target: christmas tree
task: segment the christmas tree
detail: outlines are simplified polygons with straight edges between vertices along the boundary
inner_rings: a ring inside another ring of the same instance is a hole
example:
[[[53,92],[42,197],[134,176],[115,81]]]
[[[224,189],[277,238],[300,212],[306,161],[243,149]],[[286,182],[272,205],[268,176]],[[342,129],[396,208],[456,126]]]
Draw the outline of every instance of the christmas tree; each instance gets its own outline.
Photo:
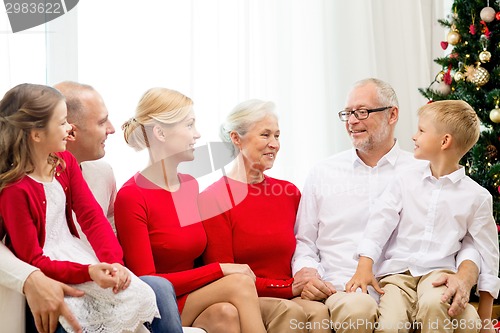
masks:
[[[493,210],[497,227],[500,222],[500,77],[500,6],[497,1],[477,0],[455,0],[452,5],[451,12],[447,19],[439,20],[440,24],[448,30],[446,41],[441,42],[441,47],[446,50],[447,55],[433,60],[443,67],[428,88],[419,90],[421,94],[431,101],[447,99],[458,99],[466,101],[475,109],[482,123],[481,128],[482,132],[479,141],[464,158],[461,162],[466,168],[467,174],[478,183],[490,191],[493,197]]]

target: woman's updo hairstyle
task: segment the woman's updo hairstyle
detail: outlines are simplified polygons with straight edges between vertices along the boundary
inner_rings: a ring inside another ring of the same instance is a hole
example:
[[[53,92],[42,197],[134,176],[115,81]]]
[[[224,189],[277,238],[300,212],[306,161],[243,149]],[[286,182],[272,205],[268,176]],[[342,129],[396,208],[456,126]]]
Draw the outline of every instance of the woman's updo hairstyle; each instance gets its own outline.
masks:
[[[141,98],[136,108],[135,116],[127,121],[122,126],[125,140],[129,146],[133,147],[137,151],[150,147],[149,143],[152,127],[157,124],[172,125],[182,121],[189,113],[192,109],[193,102],[190,98],[177,91],[165,88],[158,88],[152,88],[145,92]]]

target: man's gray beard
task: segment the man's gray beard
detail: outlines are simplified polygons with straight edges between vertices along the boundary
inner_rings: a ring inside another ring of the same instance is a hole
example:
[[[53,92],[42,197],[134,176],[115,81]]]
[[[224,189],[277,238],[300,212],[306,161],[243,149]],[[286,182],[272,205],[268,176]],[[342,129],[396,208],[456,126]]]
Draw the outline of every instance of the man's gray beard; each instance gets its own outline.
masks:
[[[354,139],[352,140],[355,148],[360,151],[367,153],[373,150],[376,146],[383,142],[389,137],[390,133],[390,126],[384,122],[382,126],[377,133],[367,138],[361,142],[359,141],[356,143]]]

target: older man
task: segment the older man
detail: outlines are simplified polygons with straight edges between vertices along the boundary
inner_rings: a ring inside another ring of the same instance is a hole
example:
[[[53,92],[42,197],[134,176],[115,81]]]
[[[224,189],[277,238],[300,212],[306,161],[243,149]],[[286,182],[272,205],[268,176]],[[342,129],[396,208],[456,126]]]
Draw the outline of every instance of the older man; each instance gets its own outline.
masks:
[[[324,301],[330,311],[331,326],[338,333],[355,333],[372,332],[377,318],[377,303],[375,298],[363,293],[345,293],[345,285],[355,272],[357,265],[354,255],[365,228],[374,199],[380,195],[394,174],[418,163],[411,154],[400,149],[394,133],[399,114],[398,100],[394,91],[390,85],[378,79],[366,79],[356,83],[348,95],[345,108],[339,114],[340,120],[346,122],[346,130],[352,141],[353,149],[339,153],[321,162],[312,169],[306,181],[299,208],[296,226],[297,247],[292,262],[295,284],[303,287],[301,297],[313,301]],[[442,301],[448,301],[455,296],[449,310],[450,316],[456,316],[466,310],[462,315],[469,319],[479,318],[474,309],[463,300],[468,300],[468,293],[477,280],[478,273],[479,253],[468,243],[460,253],[456,263],[463,262],[456,274],[443,275],[434,285],[447,284],[448,288]]]

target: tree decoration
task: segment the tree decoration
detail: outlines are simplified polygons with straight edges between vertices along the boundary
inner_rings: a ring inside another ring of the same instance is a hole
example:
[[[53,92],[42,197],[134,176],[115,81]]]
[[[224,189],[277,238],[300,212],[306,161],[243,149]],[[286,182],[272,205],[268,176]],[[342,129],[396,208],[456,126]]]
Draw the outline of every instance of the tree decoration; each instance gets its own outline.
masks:
[[[451,74],[451,70],[452,66],[451,63],[448,67],[448,69],[444,75],[443,74],[442,80],[446,85],[450,86],[452,82]]]
[[[458,71],[454,73],[453,79],[457,82],[459,82],[465,79],[465,76],[463,72],[459,71]]]
[[[480,66],[480,62],[477,62],[475,67],[473,66],[465,66],[466,70],[465,74],[467,81],[472,83],[479,87],[483,86],[484,85],[489,81],[490,75],[488,71],[484,68]]]
[[[488,38],[483,33],[480,38],[480,42],[483,48],[483,50],[479,55],[479,60],[483,63],[489,62],[491,58],[491,54],[488,50],[487,52],[488,40]]]
[[[437,89],[435,90],[441,94],[441,95],[446,96],[450,94],[451,90],[451,86],[447,84],[443,81],[444,82],[440,82],[435,89]]]
[[[442,83],[445,73],[443,70],[441,71],[436,75],[435,80],[436,81],[440,83],[441,81]]]
[[[475,24],[475,14],[473,13],[471,14],[472,18],[472,23],[469,27],[469,31],[471,35],[475,35],[476,31]]]
[[[488,23],[492,22],[495,18],[496,14],[496,12],[494,8],[490,7],[489,2],[489,0],[487,0],[487,7],[485,7],[481,10],[480,14],[481,20],[482,20]]]
[[[463,73],[464,66],[462,62],[459,62],[458,64],[458,68],[454,74],[453,78],[457,83],[462,81],[466,79],[464,72]]]
[[[452,45],[455,45],[459,43],[461,39],[461,36],[455,26],[456,25],[452,25],[451,29],[448,34],[447,37],[447,42]]]
[[[477,113],[481,122],[481,134],[478,142],[464,157],[461,162],[469,176],[490,192],[493,198],[493,211],[496,222],[500,224],[500,48],[500,0],[494,1],[474,0],[452,0],[451,16],[438,20],[448,34],[446,41],[450,45],[444,45],[450,53],[448,56],[439,57],[434,60],[442,69],[438,82],[435,78],[427,88],[418,89],[429,101],[437,101],[445,99],[463,100],[470,104]],[[450,84],[446,84],[448,79],[447,72],[450,73],[451,80]]]
[[[492,22],[495,18],[496,14],[495,10],[491,7],[486,7],[481,10],[480,15],[481,19],[487,23],[488,23]]]
[[[492,160],[496,159],[497,155],[497,148],[493,145],[491,144],[486,147],[486,155],[488,159]],[[498,175],[497,177],[494,178],[498,178]]]
[[[479,58],[482,63],[485,63],[490,61],[491,57],[491,53],[489,51],[485,50],[484,50],[479,54]]]
[[[500,123],[500,111],[498,98],[497,98],[495,106],[495,108],[491,110],[489,116],[492,122],[496,123]]]
[[[481,28],[482,34],[484,34],[489,40],[490,36],[490,31],[484,20],[481,20],[480,23],[482,26],[482,30]]]

